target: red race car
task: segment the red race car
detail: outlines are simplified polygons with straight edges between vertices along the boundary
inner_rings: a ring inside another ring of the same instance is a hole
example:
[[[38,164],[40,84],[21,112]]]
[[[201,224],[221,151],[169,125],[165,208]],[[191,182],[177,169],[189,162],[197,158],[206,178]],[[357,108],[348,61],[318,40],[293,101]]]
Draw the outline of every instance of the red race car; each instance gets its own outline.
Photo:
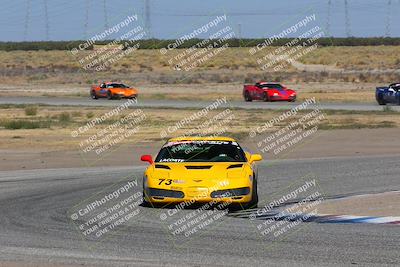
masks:
[[[245,100],[249,102],[253,100],[274,101],[285,101],[294,102],[296,99],[296,91],[289,89],[282,85],[278,83],[268,82],[258,82],[254,85],[244,85],[243,92],[243,96]]]

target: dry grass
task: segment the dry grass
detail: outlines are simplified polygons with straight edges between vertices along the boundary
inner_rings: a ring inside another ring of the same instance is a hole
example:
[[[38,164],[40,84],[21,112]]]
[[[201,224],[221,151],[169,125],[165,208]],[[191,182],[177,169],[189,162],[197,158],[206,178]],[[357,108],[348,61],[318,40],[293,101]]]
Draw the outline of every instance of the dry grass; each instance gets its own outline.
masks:
[[[13,121],[47,119],[51,121],[48,129],[25,129],[13,130],[0,128],[0,149],[35,148],[43,150],[50,149],[58,149],[62,150],[79,149],[79,143],[85,140],[132,111],[126,111],[112,119],[91,129],[81,136],[71,138],[71,132],[81,126],[85,125],[91,118],[99,116],[110,110],[105,108],[49,107],[40,105],[36,116],[27,116],[24,112],[24,107],[16,107],[8,106],[8,108],[1,108],[0,121],[8,120]],[[359,112],[337,111],[326,111],[324,119],[319,126],[320,129],[330,129],[400,127],[400,118],[396,112]],[[160,132],[198,111],[191,109],[184,110],[166,109],[142,109],[147,118],[141,123],[139,132],[123,140],[120,144],[127,144],[145,141],[152,142],[166,139],[160,137]],[[228,127],[226,134],[242,140],[247,138],[250,130],[261,125],[282,112],[266,110],[261,112],[257,110],[232,110],[235,119],[224,125]],[[201,119],[192,122],[179,129],[168,134],[169,137],[183,135],[206,120]],[[222,111],[212,111],[207,118],[211,118]],[[214,131],[222,127],[216,127],[211,130],[210,135]],[[61,119],[68,116],[67,120]]]
[[[335,66],[347,69],[398,69],[400,66],[400,46],[355,46],[353,47],[322,47],[302,57],[300,61],[307,64],[318,64]],[[12,51],[10,52],[0,51],[0,69],[18,69],[22,68],[28,71],[32,69],[55,70],[76,70],[81,67],[77,59],[90,54],[90,52],[80,52],[83,54],[77,58],[65,51]],[[152,50],[138,50],[133,53],[126,56],[112,66],[111,70],[119,72],[122,71],[126,72],[163,71],[171,69],[168,60],[182,53],[183,49],[175,49],[162,56],[158,49]],[[249,52],[249,48],[228,48],[199,67],[199,69],[216,70],[250,70],[257,67],[256,58],[265,54],[272,50],[271,48],[265,49],[254,56],[250,56]]]
[[[400,69],[400,46],[366,46],[360,47],[356,46],[354,47],[328,47],[320,48],[313,52],[304,56],[300,61],[307,64],[318,64],[334,66],[348,70],[373,70]]]
[[[262,71],[256,63],[257,58],[266,54],[271,48],[263,50],[254,56],[250,56],[248,48],[229,48],[199,66],[193,71],[175,71],[168,61],[175,56],[183,52],[183,50],[177,49],[163,55],[157,50],[138,50],[124,57],[105,71],[99,72],[85,72],[77,60],[91,52],[84,52],[78,59],[65,51],[14,51],[8,52],[0,51],[0,74],[4,75],[3,84],[82,84],[86,85],[109,79],[127,80],[137,84],[180,84],[184,83],[195,84],[241,82],[248,82],[261,79],[291,82],[336,81],[363,82],[386,81],[397,78],[396,74],[390,73],[373,73],[374,70],[398,69],[400,65],[400,46],[374,46],[372,47],[326,47],[320,48],[304,56],[300,61],[306,64],[319,64],[341,68],[348,70],[361,70],[365,73],[305,73],[289,65],[280,72]],[[371,73],[364,72],[371,69]]]

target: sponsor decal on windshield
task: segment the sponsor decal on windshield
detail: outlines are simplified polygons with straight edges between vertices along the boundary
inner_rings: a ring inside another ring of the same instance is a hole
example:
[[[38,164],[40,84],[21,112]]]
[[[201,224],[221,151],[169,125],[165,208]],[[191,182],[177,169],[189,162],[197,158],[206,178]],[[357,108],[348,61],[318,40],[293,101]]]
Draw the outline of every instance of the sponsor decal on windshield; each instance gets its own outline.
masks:
[[[162,159],[158,162],[184,162],[184,160],[182,159],[178,159],[168,158],[166,159]]]

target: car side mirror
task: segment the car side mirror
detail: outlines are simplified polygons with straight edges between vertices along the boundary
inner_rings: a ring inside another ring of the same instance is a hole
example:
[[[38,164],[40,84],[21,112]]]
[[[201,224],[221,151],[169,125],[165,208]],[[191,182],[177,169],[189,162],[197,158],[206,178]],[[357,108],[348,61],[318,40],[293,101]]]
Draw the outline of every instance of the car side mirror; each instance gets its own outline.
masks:
[[[142,155],[141,157],[141,161],[144,161],[150,163],[148,164],[153,164],[153,160],[151,155]]]
[[[250,156],[250,158],[249,162],[252,163],[256,161],[260,161],[262,160],[262,156],[259,154],[254,154]]]

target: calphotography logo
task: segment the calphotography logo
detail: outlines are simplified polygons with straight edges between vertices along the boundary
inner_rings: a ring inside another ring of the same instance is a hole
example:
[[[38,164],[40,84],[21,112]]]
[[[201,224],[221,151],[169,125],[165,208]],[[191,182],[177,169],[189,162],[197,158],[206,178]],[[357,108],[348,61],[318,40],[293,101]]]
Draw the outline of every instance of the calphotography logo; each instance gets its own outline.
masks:
[[[257,57],[256,61],[260,68],[265,71],[280,71],[287,67],[288,64],[296,66],[301,58],[314,51],[318,48],[318,39],[325,37],[325,34],[321,26],[317,25],[316,26],[317,20],[316,14],[306,15],[306,16],[291,26],[257,44],[257,45],[249,50],[249,55]],[[294,34],[299,36],[285,43],[277,48],[271,48],[278,42],[282,42],[282,40],[287,40],[289,36]]]
[[[272,155],[279,158],[280,157],[285,156],[301,144],[311,139],[317,132],[320,126],[327,118],[327,116],[321,109],[315,98],[305,99],[304,102],[296,106],[291,109],[281,113],[266,122],[259,125],[251,129],[249,133],[249,141],[256,144],[256,148],[261,154],[268,155]]]
[[[137,108],[131,109],[138,104],[136,99],[130,99],[115,108],[91,119],[90,121],[74,130],[71,132],[71,136],[76,139],[79,143],[78,145],[81,152],[81,155],[88,165],[96,161],[107,155],[137,135],[142,131],[142,125],[148,117],[142,109]]]
[[[121,226],[126,225],[130,220],[134,220],[140,216],[140,211],[139,206],[143,200],[142,192],[139,190],[138,181],[130,178],[121,181],[92,196],[69,210],[70,218],[79,231],[86,240],[99,240],[108,234],[121,228]]]
[[[161,54],[169,57],[168,63],[174,70],[181,71],[192,71],[196,68],[204,65],[208,62],[223,54],[229,46],[229,40],[236,38],[235,32],[228,22],[228,18],[226,14],[222,15],[217,15],[211,20],[204,24],[177,38],[175,42],[167,44],[167,45],[159,50]],[[193,44],[193,40],[199,40],[199,41]]]
[[[284,238],[285,236],[297,231],[319,213],[318,209],[322,205],[325,200],[324,193],[319,185],[319,181],[316,176],[310,174],[294,182],[283,192],[276,193],[269,200],[258,206],[258,208],[246,212],[238,213],[242,216],[247,216],[252,223],[256,228],[261,238],[269,241],[267,248],[277,245],[277,242]],[[231,215],[236,217],[236,214]]]
[[[180,135],[189,136],[218,136],[222,135],[229,130],[229,125],[235,120],[235,113],[229,108],[230,104],[225,97],[217,99],[211,103],[206,105],[198,111],[186,116],[174,124],[165,128],[160,131],[160,137],[163,138],[180,133]],[[186,130],[188,126],[192,128],[190,130]],[[187,150],[184,152],[187,153],[191,151]]]
[[[126,16],[123,20],[108,28],[101,32],[95,34],[91,37],[70,50],[71,54],[77,59],[84,71],[104,71],[110,68],[114,64],[115,64],[123,58],[131,54],[140,48],[140,40],[147,37],[146,32],[142,25],[140,25],[138,14],[131,14]]]

